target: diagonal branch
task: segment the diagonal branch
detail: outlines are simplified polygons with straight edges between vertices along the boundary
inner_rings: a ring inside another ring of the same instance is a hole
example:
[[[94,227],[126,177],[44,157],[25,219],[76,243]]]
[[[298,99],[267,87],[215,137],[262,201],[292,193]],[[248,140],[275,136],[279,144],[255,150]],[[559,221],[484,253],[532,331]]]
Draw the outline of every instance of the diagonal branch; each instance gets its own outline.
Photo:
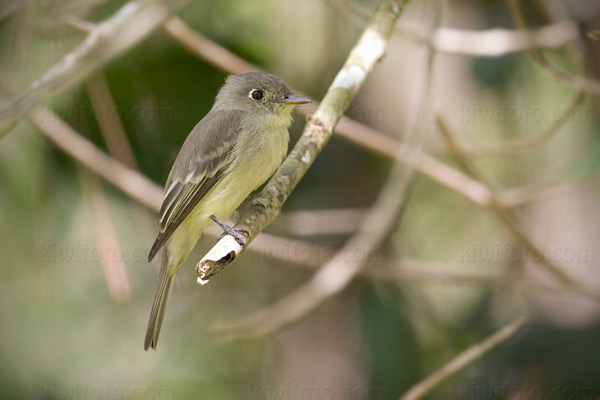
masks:
[[[388,236],[396,221],[402,208],[405,190],[411,176],[398,165],[395,165],[388,181],[379,195],[376,202],[363,221],[358,231],[334,257],[320,268],[307,283],[274,304],[252,314],[237,322],[216,324],[211,332],[221,339],[233,339],[265,335],[284,328],[300,320],[321,305],[328,299],[340,292],[359,274],[365,262],[370,256],[375,248]],[[365,256],[348,258],[348,249],[359,252]]]
[[[96,243],[96,247],[99,249],[100,259],[106,283],[111,297],[115,302],[120,303],[127,301],[131,295],[131,286],[123,260],[119,258],[115,259],[107,254],[103,249],[120,249],[120,247],[116,232],[105,195],[102,189],[98,176],[90,174],[88,171],[78,168],[78,174],[83,193],[87,204],[91,225]]]
[[[518,318],[484,340],[471,346],[451,360],[434,373],[415,385],[402,396],[399,400],[415,400],[420,399],[445,380],[470,364],[482,357],[495,348],[508,340],[523,328],[525,321],[523,318]]]
[[[531,38],[533,45],[537,48],[552,49],[562,47],[576,40],[579,36],[578,26],[575,21],[564,19],[553,23],[525,31],[496,28],[486,30],[474,31],[445,27],[437,28],[429,38],[419,27],[406,24],[399,24],[396,32],[417,42],[432,47],[439,52],[481,57],[498,57],[507,54],[529,50],[529,46],[524,39],[527,35]],[[327,2],[340,11],[348,13],[367,21],[371,17],[368,9],[355,2],[343,0],[327,0]]]
[[[552,186],[548,186],[541,188],[537,188],[524,186],[506,190],[502,193],[501,203],[507,207],[513,208],[521,206],[528,203],[544,201],[559,196],[575,192],[578,190],[587,190],[594,189],[600,185],[600,173],[596,172],[586,177],[581,177],[571,182],[560,183]]]
[[[346,288],[365,266],[366,260],[373,252],[390,234],[399,222],[408,199],[414,172],[413,170],[395,162],[387,180],[379,194],[375,203],[361,223],[357,232],[350,239],[344,248],[337,252],[333,258],[319,269],[308,282],[273,305],[254,313],[238,322],[227,325],[217,326],[213,331],[221,338],[236,338],[268,334],[284,328],[300,320],[319,307],[332,297]],[[418,116],[409,136],[409,142],[416,148],[422,147],[429,130],[433,96],[433,70],[435,51],[428,47],[425,78],[423,82],[422,98]],[[437,26],[441,18],[441,5],[437,3],[432,23]],[[358,250],[364,257],[348,257],[347,248],[355,254]],[[415,153],[410,152],[408,157]]]
[[[80,135],[69,125],[51,110],[40,107],[36,107],[27,114],[32,123],[52,142],[76,161],[80,163],[96,174],[102,177],[123,191],[126,195],[150,209],[159,210],[163,195],[163,189],[146,177],[111,157],[97,147],[91,142]]]
[[[360,147],[405,164],[434,181],[462,195],[477,205],[484,206],[489,204],[491,197],[491,193],[488,188],[460,171],[440,161],[434,157],[420,150],[411,149],[409,153],[405,144],[394,139],[370,127],[343,115],[335,127],[334,133]],[[197,57],[210,63],[216,67],[229,73],[236,74],[252,71],[261,71],[259,67],[249,63],[233,53],[196,32],[177,17],[171,17],[162,25],[163,29],[172,39],[186,48]],[[297,110],[310,118],[318,106],[319,102],[313,101],[312,107],[305,106]]]
[[[329,88],[322,102],[313,116],[307,124],[299,141],[278,170],[260,194],[240,208],[238,228],[245,229],[249,234],[248,242],[252,241],[280,212],[282,205],[327,143],[332,135],[335,126],[371,71],[384,54],[396,22],[406,7],[408,0],[383,1],[378,8],[370,24],[363,33],[357,44],[351,51],[344,65]],[[227,235],[197,264],[199,283],[204,284],[243,251],[243,247],[238,244],[231,236]]]
[[[27,114],[28,118],[37,129],[58,148],[84,167],[112,184],[133,200],[151,210],[159,211],[163,198],[163,188],[153,182],[145,176],[108,155],[76,131],[51,110],[41,106],[36,106]],[[261,254],[296,264],[306,264],[306,261],[292,254],[282,253],[276,249],[298,249],[298,253],[305,254],[312,249],[316,254],[332,254],[330,250],[303,242],[280,238],[272,235],[262,234],[258,246],[253,246],[252,251]],[[15,91],[5,80],[0,72],[0,90],[11,96]],[[207,229],[206,233],[217,238],[221,231],[216,229]],[[323,259],[314,260],[320,265]]]
[[[579,90],[588,92],[597,96],[600,95],[600,81],[583,76],[574,76],[562,70],[551,63],[539,49],[535,47],[533,40],[530,35],[525,35],[526,41],[529,48],[529,52],[531,59],[541,67],[545,71],[557,80],[569,85]],[[525,18],[523,14],[519,0],[508,0],[507,3],[513,18],[518,28],[522,29],[527,32],[527,26]]]
[[[88,34],[87,38],[72,51],[65,56],[39,79],[33,83],[30,89],[13,102],[6,108],[0,111],[0,138],[10,131],[13,127],[29,110],[49,97],[74,84],[102,65],[142,40],[167,18],[170,10],[178,8],[185,0],[165,0],[167,8],[163,7],[160,0],[140,0],[126,3],[110,18],[96,25]]]
[[[495,145],[483,146],[475,146],[462,149],[464,157],[477,158],[491,156],[501,156],[531,150],[542,144],[553,137],[565,124],[569,122],[582,103],[588,93],[580,89],[564,109],[565,111],[551,126],[539,133],[522,139]]]
[[[494,193],[491,204],[487,208],[494,213],[499,220],[504,224],[514,238],[523,244],[537,264],[541,266],[558,281],[564,286],[578,290],[582,293],[596,300],[600,300],[600,294],[577,281],[564,271],[561,266],[557,265],[535,242],[527,233],[519,223],[511,211],[502,205]],[[436,121],[442,135],[457,160],[468,173],[473,176],[481,182],[484,181],[476,169],[462,152],[462,150],[456,142],[454,138],[455,137],[442,117],[438,115]]]

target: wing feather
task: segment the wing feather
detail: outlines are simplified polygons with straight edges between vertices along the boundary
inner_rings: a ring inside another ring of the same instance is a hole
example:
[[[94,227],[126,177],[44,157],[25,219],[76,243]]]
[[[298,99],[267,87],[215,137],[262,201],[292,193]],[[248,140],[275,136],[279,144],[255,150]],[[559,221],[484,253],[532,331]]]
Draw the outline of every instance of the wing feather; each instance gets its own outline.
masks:
[[[224,171],[229,165],[233,151],[240,129],[240,119],[239,114],[230,112],[219,112],[211,111],[195,127],[186,140],[174,164],[167,180],[166,191],[159,215],[160,231],[153,245],[148,258],[150,262],[165,243],[205,196],[220,179]]]

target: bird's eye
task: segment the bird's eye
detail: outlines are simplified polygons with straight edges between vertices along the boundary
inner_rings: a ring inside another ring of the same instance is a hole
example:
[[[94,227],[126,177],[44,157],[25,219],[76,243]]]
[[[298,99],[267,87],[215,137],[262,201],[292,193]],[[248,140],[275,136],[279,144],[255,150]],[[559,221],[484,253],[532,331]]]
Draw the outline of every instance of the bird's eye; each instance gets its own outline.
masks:
[[[259,90],[253,90],[251,94],[252,99],[257,100],[261,100],[263,97],[263,93]]]

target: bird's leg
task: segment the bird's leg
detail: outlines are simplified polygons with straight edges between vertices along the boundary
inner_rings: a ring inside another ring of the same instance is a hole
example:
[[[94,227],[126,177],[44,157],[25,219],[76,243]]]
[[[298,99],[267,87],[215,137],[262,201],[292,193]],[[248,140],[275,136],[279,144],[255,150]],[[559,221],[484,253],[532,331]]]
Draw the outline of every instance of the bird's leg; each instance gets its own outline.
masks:
[[[219,241],[224,235],[228,234],[235,238],[235,239],[240,245],[245,250],[247,237],[249,237],[249,232],[244,229],[239,229],[233,228],[229,226],[223,222],[213,215],[209,217],[218,225],[219,225],[224,232],[218,237]]]

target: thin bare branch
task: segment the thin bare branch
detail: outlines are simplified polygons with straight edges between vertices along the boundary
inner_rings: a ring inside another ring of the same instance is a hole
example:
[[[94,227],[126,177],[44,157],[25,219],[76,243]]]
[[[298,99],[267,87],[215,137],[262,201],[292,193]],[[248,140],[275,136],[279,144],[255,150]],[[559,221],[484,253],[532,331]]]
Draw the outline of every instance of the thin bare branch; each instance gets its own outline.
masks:
[[[540,50],[536,48],[531,37],[526,34],[526,42],[529,48],[529,53],[533,61],[537,63],[541,68],[557,80],[567,84],[579,90],[588,92],[597,96],[600,95],[600,82],[596,80],[583,76],[574,76],[560,69],[550,62]],[[520,6],[520,0],[508,0],[507,3],[517,27],[526,31],[527,24]]]
[[[438,114],[436,117],[436,124],[440,133],[446,144],[451,154],[456,161],[467,174],[483,184],[483,180],[478,172],[471,162],[467,158],[463,149],[458,143],[456,138],[450,130],[447,124],[442,116]],[[492,203],[496,199],[493,195],[493,199]]]
[[[424,271],[424,269],[430,268],[436,263],[431,261],[401,260],[398,265],[390,265],[384,264],[376,266],[369,266],[363,269],[359,273],[361,277],[371,279],[382,279],[387,281],[404,282],[413,282],[423,284],[435,284],[480,287],[496,291],[505,290],[519,290],[528,295],[540,291],[554,293],[558,295],[585,297],[589,296],[574,288],[560,286],[536,280],[532,280],[522,275],[516,275],[488,276],[467,274],[455,272]]]
[[[67,15],[62,18],[62,20],[64,23],[76,29],[87,33],[92,32],[96,28],[96,24],[79,18],[73,15]]]
[[[511,211],[506,208],[493,193],[491,203],[488,208],[494,213],[505,226],[513,236],[517,240],[522,243],[531,255],[531,259],[541,266],[557,280],[567,287],[576,289],[594,299],[600,300],[600,293],[585,287],[583,283],[578,282],[565,272],[562,267],[553,262],[549,256],[540,248],[530,236],[521,226]],[[483,183],[484,180],[468,158],[465,157],[460,147],[455,140],[455,136],[451,131],[447,124],[442,117],[438,115],[436,119],[438,126],[443,137],[447,142],[449,148],[457,160],[469,174]]]
[[[47,108],[36,107],[29,113],[29,117],[32,122],[48,139],[78,162],[116,186],[132,199],[153,210],[159,210],[163,196],[163,189],[144,176],[129,168],[106,154],[80,135],[57,115]]]
[[[586,91],[579,91],[569,103],[565,109],[565,112],[549,127],[540,133],[523,139],[496,145],[471,147],[463,148],[463,154],[467,157],[475,158],[491,156],[501,156],[530,150],[535,148],[551,138],[564,126],[566,122],[570,120],[587,95]]]
[[[65,56],[39,79],[32,84],[31,88],[6,108],[0,111],[0,138],[6,134],[25,114],[35,106],[49,97],[80,81],[84,77],[116,56],[134,45],[143,39],[168,17],[168,10],[172,11],[180,6],[186,0],[162,0],[167,9],[162,6],[160,0],[141,0],[126,3],[110,18],[96,25],[89,33],[86,39],[76,48]]]
[[[86,81],[86,87],[91,101],[94,106],[94,110],[100,129],[109,152],[112,156],[127,166],[133,169],[138,169],[137,163],[129,142],[125,131],[117,112],[117,108],[110,91],[107,80],[101,71],[90,76]]]
[[[570,20],[563,20],[536,29],[520,30],[512,30],[496,28],[484,31],[470,31],[448,28],[440,28],[436,33],[433,39],[433,46],[441,52],[481,57],[497,57],[512,53],[526,51],[528,47],[524,40],[527,35],[531,38],[533,46],[542,49],[553,49],[560,48],[576,40],[579,35],[577,23]]]
[[[522,318],[518,318],[481,342],[474,344],[444,365],[444,366],[428,377],[415,385],[402,396],[399,398],[402,400],[415,400],[420,399],[444,381],[470,364],[479,359],[497,347],[511,338],[525,326],[525,320]]]
[[[530,203],[542,201],[551,199],[557,196],[566,195],[577,192],[579,190],[597,188],[600,184],[600,173],[596,173],[592,175],[578,179],[576,181],[558,184],[542,188],[538,188],[529,186],[504,190],[500,195],[501,203],[507,207],[518,207]]]
[[[298,236],[332,235],[347,234],[355,232],[366,214],[367,209],[325,209],[323,210],[316,210],[296,211],[285,213],[279,216],[275,222],[269,226],[269,231],[286,233]]]
[[[437,29],[430,38],[421,27],[412,25],[408,23],[401,23],[397,28],[396,33],[413,40],[420,44],[425,44],[432,47],[438,52],[480,57],[497,57],[516,52],[529,51],[529,46],[525,40],[528,35],[534,46],[541,49],[551,49],[560,48],[578,39],[579,33],[577,24],[571,20],[563,20],[534,29],[520,30],[501,29],[499,28],[480,31],[472,31],[445,27]],[[367,22],[371,14],[368,10],[355,2],[343,0],[328,0],[326,1],[337,9],[355,16]]]
[[[79,178],[88,207],[97,248],[99,249],[100,259],[108,289],[111,297],[116,302],[121,303],[127,301],[130,297],[131,293],[131,289],[125,266],[122,259],[110,257],[116,253],[103,251],[107,249],[116,250],[120,248],[106,199],[97,176],[89,174],[88,172],[78,169],[79,173]]]
[[[458,193],[479,206],[490,206],[492,195],[491,191],[484,185],[445,163],[419,149],[414,149],[409,152],[407,146],[365,125],[364,125],[345,117],[340,120],[335,133],[362,147],[405,164],[433,181]]]
[[[379,195],[375,204],[367,214],[358,231],[334,257],[320,268],[313,276],[309,282],[277,302],[234,323],[227,323],[215,324],[212,332],[221,339],[230,339],[263,335],[282,329],[298,321],[320,306],[327,300],[344,289],[361,270],[365,261],[376,247],[386,238],[394,225],[402,205],[403,193],[409,178],[404,171],[396,164],[386,184]],[[348,260],[348,254],[344,249],[351,249],[354,254],[359,253],[365,257],[353,257]]]
[[[193,54],[208,61],[216,67],[232,74],[237,74],[255,71],[261,71],[261,69],[254,65],[249,63],[223,47],[206,38],[192,29],[178,17],[172,16],[162,24],[163,30],[173,39],[185,47]]]
[[[155,211],[159,210],[163,195],[163,189],[139,173],[128,168],[104,153],[80,135],[50,110],[37,107],[30,114],[30,118],[36,127],[58,147],[84,166],[113,184],[134,200]],[[253,244],[251,251],[284,261],[302,265],[317,266],[328,260],[327,255],[335,253],[333,249],[321,248],[317,245],[284,239],[263,233]],[[365,274],[369,276],[385,276],[391,279],[402,279],[402,272],[381,272],[384,270],[367,269]],[[293,254],[306,254],[306,248],[310,249],[315,256],[307,260]],[[215,229],[206,231],[213,236],[218,236],[219,232]],[[591,182],[596,185],[600,182],[600,174]],[[282,252],[282,249],[300,249],[294,252]],[[523,205],[523,199],[519,199],[514,205]],[[563,190],[562,186],[553,190]]]
[[[91,75],[86,81],[86,87],[103,137],[111,156],[133,170],[140,171],[128,139],[123,125],[118,114],[116,106],[107,81],[102,71],[96,73]],[[130,206],[140,230],[141,234],[148,236],[156,228],[156,223],[154,218],[148,210],[142,207],[138,203],[131,202]],[[148,237],[149,240],[153,239]]]
[[[475,275],[449,271],[456,271],[460,269],[458,264],[428,260],[407,259],[393,260],[385,259],[375,253],[372,257],[363,257],[366,265],[357,273],[361,277],[367,279],[381,280],[399,282],[414,282],[424,284],[437,284],[482,287],[492,290],[518,290],[527,294],[540,291],[572,296],[588,296],[575,289],[541,281],[532,280],[522,275],[509,275],[497,276]],[[255,238],[248,250],[257,254],[287,264],[291,264],[313,270],[318,269],[332,260],[334,255],[342,250],[348,253],[349,247],[345,246],[341,249],[337,249],[319,244],[296,240],[286,239],[263,232]],[[208,228],[206,233],[215,237],[223,232],[215,225]]]

